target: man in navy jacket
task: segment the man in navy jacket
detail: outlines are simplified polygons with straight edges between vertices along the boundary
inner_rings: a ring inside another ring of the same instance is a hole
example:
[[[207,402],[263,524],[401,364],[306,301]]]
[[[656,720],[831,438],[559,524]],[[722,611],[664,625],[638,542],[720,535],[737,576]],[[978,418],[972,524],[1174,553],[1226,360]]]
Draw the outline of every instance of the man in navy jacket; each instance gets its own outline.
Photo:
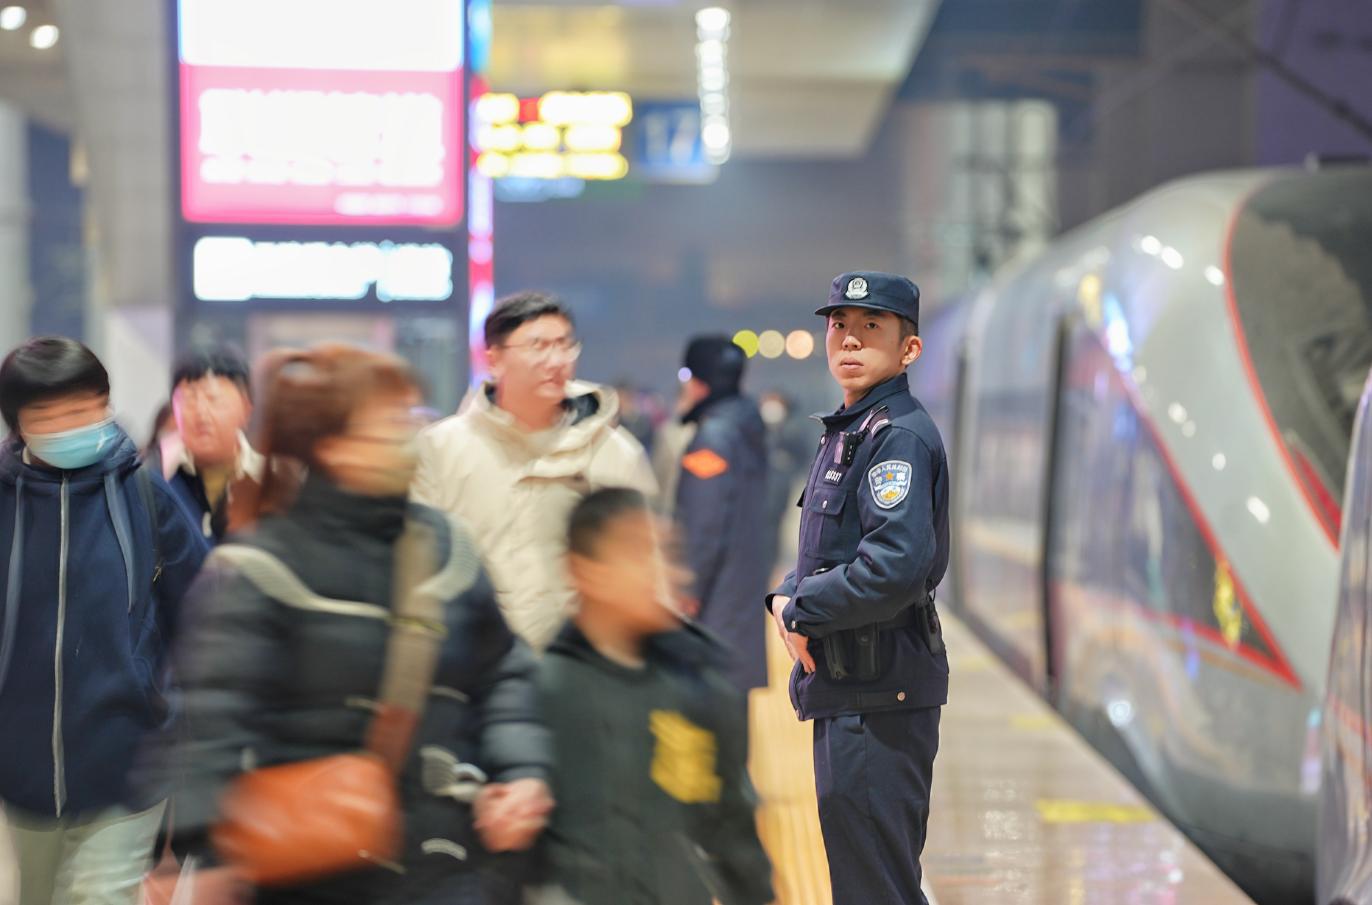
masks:
[[[175,628],[176,605],[198,570],[208,549],[159,476],[140,467],[135,444],[109,416],[109,375],[91,351],[72,339],[48,337],[29,340],[11,352],[0,367],[0,412],[11,433],[0,449],[0,727],[4,727],[4,754],[0,758],[0,799],[18,860],[22,905],[46,905],[49,901],[135,902],[161,818],[161,803],[135,794],[129,778],[139,749],[170,722],[164,682],[166,645]]]

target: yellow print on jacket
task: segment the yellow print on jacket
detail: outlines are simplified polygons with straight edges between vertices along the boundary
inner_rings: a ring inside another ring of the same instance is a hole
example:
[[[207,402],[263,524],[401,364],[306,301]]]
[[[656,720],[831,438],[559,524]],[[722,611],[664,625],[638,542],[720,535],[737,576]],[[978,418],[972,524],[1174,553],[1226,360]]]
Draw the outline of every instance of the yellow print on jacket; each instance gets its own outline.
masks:
[[[686,804],[719,802],[723,782],[717,774],[717,740],[713,733],[696,725],[675,711],[655,710],[650,713],[650,728],[656,740],[651,772],[652,780],[672,797]]]

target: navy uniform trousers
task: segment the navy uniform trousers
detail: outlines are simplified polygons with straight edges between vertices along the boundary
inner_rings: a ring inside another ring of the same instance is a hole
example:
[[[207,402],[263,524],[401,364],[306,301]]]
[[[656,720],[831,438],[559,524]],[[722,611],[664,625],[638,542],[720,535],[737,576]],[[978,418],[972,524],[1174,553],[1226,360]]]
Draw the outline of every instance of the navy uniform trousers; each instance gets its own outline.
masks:
[[[817,718],[814,722],[814,761],[820,821],[828,859],[835,905],[928,905],[920,889],[921,869],[919,861],[925,841],[941,707],[928,707]]]

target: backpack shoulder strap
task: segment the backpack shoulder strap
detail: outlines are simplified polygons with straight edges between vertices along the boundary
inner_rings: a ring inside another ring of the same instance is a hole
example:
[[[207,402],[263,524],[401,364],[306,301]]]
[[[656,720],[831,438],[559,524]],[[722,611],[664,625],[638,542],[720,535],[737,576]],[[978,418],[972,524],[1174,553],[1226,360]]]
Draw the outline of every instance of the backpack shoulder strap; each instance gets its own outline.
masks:
[[[149,520],[151,530],[154,559],[153,584],[157,582],[162,573],[164,564],[160,533],[161,523],[148,463],[144,460],[136,470],[136,479],[140,496]]]

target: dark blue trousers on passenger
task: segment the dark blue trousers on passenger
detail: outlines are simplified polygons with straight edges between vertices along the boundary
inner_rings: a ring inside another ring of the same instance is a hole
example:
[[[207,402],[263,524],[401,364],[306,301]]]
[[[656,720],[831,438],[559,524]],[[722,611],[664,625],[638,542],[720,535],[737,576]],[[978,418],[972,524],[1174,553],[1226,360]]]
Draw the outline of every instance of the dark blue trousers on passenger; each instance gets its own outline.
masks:
[[[941,707],[816,718],[814,729],[814,758],[820,822],[829,864],[834,905],[928,905],[920,888],[921,872],[919,861],[926,837],[933,765],[937,750]]]

